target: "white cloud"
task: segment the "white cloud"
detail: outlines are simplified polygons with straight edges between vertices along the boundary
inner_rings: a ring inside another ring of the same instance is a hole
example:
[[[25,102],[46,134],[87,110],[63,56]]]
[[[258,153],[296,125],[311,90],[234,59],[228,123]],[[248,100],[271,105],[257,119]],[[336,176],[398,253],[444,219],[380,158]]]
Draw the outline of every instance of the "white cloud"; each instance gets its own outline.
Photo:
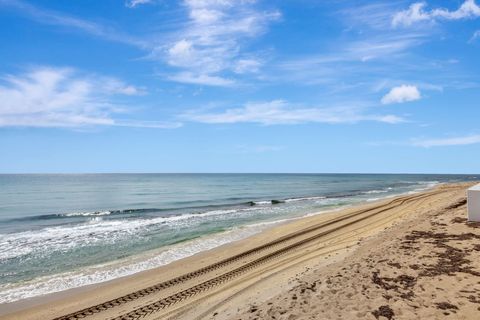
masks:
[[[372,90],[376,93],[399,86],[406,81],[400,80],[396,80],[386,78],[386,79],[379,80],[378,82],[372,85]],[[441,85],[439,85],[434,83],[418,81],[415,81],[415,86],[419,91],[421,87],[421,89],[427,91],[432,91],[443,92],[445,88]],[[457,62],[452,62],[448,61],[447,63],[455,63]]]
[[[425,2],[418,2],[413,4],[406,10],[400,11],[393,16],[392,23],[394,27],[401,25],[405,26],[409,26],[416,22],[425,21],[433,21],[438,18],[450,20],[457,20],[462,19],[475,18],[480,16],[480,7],[475,2],[475,0],[466,0],[457,10],[451,11],[443,8],[435,9],[429,11],[425,10],[427,3]]]
[[[107,77],[97,77],[96,81],[103,92],[109,94],[118,94],[130,96],[140,95],[147,94],[145,89],[126,84],[122,81],[115,78]]]
[[[469,18],[474,18],[480,16],[480,8],[475,2],[475,0],[466,0],[458,9],[454,11],[450,11],[445,9],[436,9],[431,12],[434,17],[441,17],[447,19],[455,20]]]
[[[143,48],[147,46],[147,42],[124,33],[120,32],[114,28],[110,27],[94,22],[78,18],[55,11],[43,9],[20,0],[0,0],[0,6],[6,6],[18,10],[19,13],[29,17],[38,22],[48,25],[61,26],[72,29],[79,30],[86,33],[112,41],[119,42]]]
[[[424,21],[429,21],[432,19],[431,15],[422,9],[426,6],[425,2],[414,3],[414,4],[410,5],[409,9],[397,13],[393,16],[392,23],[393,26],[403,25],[408,26],[415,22]]]
[[[258,72],[261,65],[260,61],[252,58],[246,59],[243,50],[244,44],[247,39],[255,37],[263,33],[270,22],[279,18],[280,14],[276,11],[272,12],[259,11],[254,8],[255,1],[251,0],[236,1],[232,0],[185,0],[183,4],[188,14],[188,22],[171,35],[173,39],[168,45],[155,48],[150,57],[163,60],[172,67],[179,70],[178,74],[170,77],[173,81],[210,85],[219,85],[219,79],[225,80],[225,72],[233,72],[239,74]],[[190,77],[184,77],[186,73]]]
[[[333,83],[337,88],[339,83],[344,83],[356,77],[361,76],[357,84],[373,76],[386,77],[385,70],[388,70],[389,75],[397,59],[405,56],[404,54],[412,47],[421,44],[424,40],[426,34],[415,32],[396,34],[385,33],[380,35],[373,35],[363,40],[359,40],[348,42],[339,46],[335,51],[319,54],[293,58],[279,63],[277,67],[281,70],[278,76],[281,79],[285,79],[284,73],[288,73],[288,81],[292,81],[292,77],[298,82],[304,84]],[[387,64],[388,68],[380,67],[379,63]],[[343,75],[349,74],[348,79]]]
[[[40,67],[31,70],[25,74],[13,76],[4,76],[0,85],[0,126],[59,127],[76,127],[102,125],[115,126],[160,127],[172,127],[173,124],[122,119],[114,119],[112,115],[126,112],[122,105],[111,102],[119,96],[143,94],[144,91],[114,78],[95,75],[85,75],[73,69]]]
[[[351,60],[355,60],[364,62],[369,60],[383,58],[389,58],[393,55],[401,53],[414,46],[420,44],[423,40],[424,34],[420,33],[412,33],[414,34],[393,35],[374,38],[363,41],[353,42],[346,48],[345,57]]]
[[[392,15],[396,12],[398,5],[397,1],[385,1],[379,2],[373,1],[369,1],[362,5],[359,3],[351,6],[347,6],[339,12],[344,21],[344,24],[347,25],[348,30],[364,30],[366,26],[371,29],[384,31],[391,26]]]
[[[174,44],[173,46],[168,49],[168,55],[169,59],[168,63],[174,66],[181,66],[190,63],[194,57],[193,46],[192,42],[182,39]]]
[[[229,87],[235,85],[233,80],[217,76],[212,76],[204,74],[197,74],[189,72],[182,72],[169,76],[168,79],[170,80],[183,83],[193,84],[197,84],[213,86],[224,87]]]
[[[180,7],[185,9],[186,17],[185,21],[179,22],[179,18],[165,24],[168,26],[165,32],[144,35],[137,37],[119,31],[114,24],[109,25],[75,17],[58,11],[46,9],[22,0],[0,0],[0,7],[7,7],[15,10],[20,14],[40,23],[64,28],[71,31],[80,31],[106,40],[119,42],[138,47],[149,52],[147,58],[160,60],[170,66],[169,70],[163,73],[168,79],[178,82],[214,86],[232,86],[238,77],[259,72],[262,65],[262,59],[258,59],[252,52],[246,52],[246,45],[247,41],[264,33],[269,23],[280,18],[280,13],[276,11],[260,10],[256,9],[256,0],[184,0],[180,2]],[[126,0],[125,5],[132,8],[157,1],[151,0]]]
[[[225,123],[257,123],[266,125],[287,124],[312,123],[328,123],[332,124],[343,123],[354,123],[362,121],[373,121],[389,123],[397,123],[405,121],[402,118],[394,115],[371,115],[362,113],[358,108],[347,107],[327,108],[298,108],[282,100],[273,100],[273,101],[257,103],[249,103],[242,107],[230,109],[221,112],[213,113],[201,113],[194,111],[184,113],[181,118],[191,121],[205,123],[218,124]]]
[[[130,8],[134,8],[140,5],[152,3],[154,1],[152,0],[129,0],[125,2],[125,5]]]
[[[416,86],[410,85],[401,85],[393,88],[381,99],[381,103],[384,104],[401,103],[418,100],[421,98],[420,92]]]
[[[413,140],[412,145],[422,147],[431,147],[446,146],[467,145],[476,144],[480,143],[480,135],[468,135],[470,136],[454,137],[450,138],[430,139],[417,139]]]
[[[235,64],[233,70],[235,73],[240,74],[250,73],[254,73],[258,72],[262,64],[259,60],[253,59],[239,59]]]

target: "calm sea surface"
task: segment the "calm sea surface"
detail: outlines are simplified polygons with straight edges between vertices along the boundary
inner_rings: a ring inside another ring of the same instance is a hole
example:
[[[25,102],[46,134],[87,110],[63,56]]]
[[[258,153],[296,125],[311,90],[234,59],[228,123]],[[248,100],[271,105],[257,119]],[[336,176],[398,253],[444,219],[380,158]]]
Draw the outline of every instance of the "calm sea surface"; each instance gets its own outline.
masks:
[[[276,223],[327,210],[405,193],[421,191],[440,183],[477,180],[478,176],[456,175],[368,175],[346,174],[104,174],[56,175],[0,175],[0,303],[8,302],[108,280],[159,266],[192,254],[252,235]]]

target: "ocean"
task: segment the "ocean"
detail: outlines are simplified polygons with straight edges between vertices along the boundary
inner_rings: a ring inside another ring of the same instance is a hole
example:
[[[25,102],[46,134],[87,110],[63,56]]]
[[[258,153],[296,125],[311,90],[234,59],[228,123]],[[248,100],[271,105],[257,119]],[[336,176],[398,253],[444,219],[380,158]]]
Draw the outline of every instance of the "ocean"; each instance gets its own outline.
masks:
[[[321,174],[25,174],[11,175],[0,175],[0,303],[6,303],[113,279],[167,264],[175,260],[234,241],[245,238],[278,223],[351,205],[424,190],[441,183],[478,180],[478,176],[460,175]]]

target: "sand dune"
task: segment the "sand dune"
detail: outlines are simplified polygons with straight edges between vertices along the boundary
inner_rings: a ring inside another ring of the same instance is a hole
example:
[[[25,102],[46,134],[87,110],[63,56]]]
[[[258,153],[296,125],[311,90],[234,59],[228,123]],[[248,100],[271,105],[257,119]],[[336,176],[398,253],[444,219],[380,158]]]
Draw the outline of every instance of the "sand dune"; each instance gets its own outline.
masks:
[[[450,316],[454,319],[470,319],[478,310],[480,298],[479,256],[480,230],[460,219],[465,216],[465,184],[442,186],[427,192],[403,196],[380,202],[309,217],[270,229],[256,236],[175,262],[167,266],[108,283],[49,297],[47,304],[39,300],[28,309],[5,316],[9,319],[262,319],[405,319]]]

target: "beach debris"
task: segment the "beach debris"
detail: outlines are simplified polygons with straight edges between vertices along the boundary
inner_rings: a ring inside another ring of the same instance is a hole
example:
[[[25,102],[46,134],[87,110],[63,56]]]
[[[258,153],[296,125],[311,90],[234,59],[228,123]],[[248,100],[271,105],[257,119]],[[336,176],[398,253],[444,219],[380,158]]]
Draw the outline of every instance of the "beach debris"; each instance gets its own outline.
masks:
[[[372,278],[372,282],[378,285],[382,288],[386,290],[396,290],[401,289],[405,290],[412,287],[416,284],[416,278],[412,276],[406,275],[400,275],[394,278],[386,277],[379,277],[379,271],[374,271]]]
[[[452,310],[454,312],[455,312],[454,310],[458,310],[458,307],[455,305],[451,304],[447,302],[441,302],[439,303],[435,303],[438,309],[445,310]]]
[[[467,199],[465,198],[463,198],[458,201],[450,205],[445,208],[447,210],[455,209],[459,207],[463,206],[467,204]]]
[[[465,240],[480,239],[480,236],[472,233],[452,234],[448,234],[443,232],[437,233],[430,231],[412,231],[411,234],[406,236],[407,241],[411,243],[417,243],[421,239],[425,240],[439,248],[444,250],[436,255],[439,258],[436,264],[426,265],[419,275],[424,276],[433,277],[441,275],[447,275],[451,276],[459,272],[471,274],[476,276],[480,276],[480,272],[473,270],[470,260],[466,259],[468,253],[460,249],[447,245],[447,241],[460,241]]]
[[[385,305],[379,307],[378,310],[373,311],[372,313],[376,319],[379,319],[381,315],[389,320],[395,319],[394,318],[394,313],[392,309],[387,305]]]
[[[401,269],[401,264],[397,262],[394,262],[390,261],[386,263],[389,264],[387,265],[394,267],[398,269]]]
[[[469,221],[466,223],[468,227],[475,228],[480,228],[480,222]]]
[[[451,222],[452,223],[465,223],[469,220],[466,218],[460,217],[456,217],[452,219]]]
[[[451,223],[465,223],[468,227],[475,228],[480,228],[480,222],[472,221],[468,221],[468,219],[466,218],[460,217],[456,217],[451,220]]]

